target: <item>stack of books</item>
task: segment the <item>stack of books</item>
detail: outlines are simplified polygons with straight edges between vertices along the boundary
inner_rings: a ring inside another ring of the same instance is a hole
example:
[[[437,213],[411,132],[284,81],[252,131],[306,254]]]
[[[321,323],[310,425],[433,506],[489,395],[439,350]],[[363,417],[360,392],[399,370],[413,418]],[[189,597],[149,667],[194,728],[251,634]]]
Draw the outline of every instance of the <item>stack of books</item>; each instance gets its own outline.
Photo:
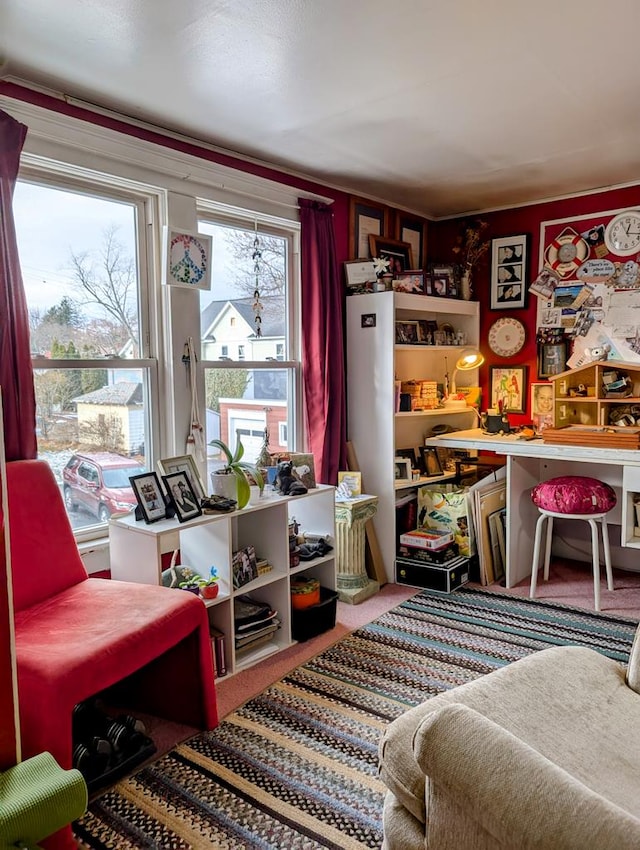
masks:
[[[267,603],[264,603],[247,596],[242,596],[234,599],[234,627],[236,656],[271,640],[275,633],[280,627],[280,621],[277,616],[278,612]]]
[[[460,555],[452,532],[448,530],[417,528],[400,535],[396,563],[396,582],[403,584],[408,584],[448,592],[468,581],[469,558]]]

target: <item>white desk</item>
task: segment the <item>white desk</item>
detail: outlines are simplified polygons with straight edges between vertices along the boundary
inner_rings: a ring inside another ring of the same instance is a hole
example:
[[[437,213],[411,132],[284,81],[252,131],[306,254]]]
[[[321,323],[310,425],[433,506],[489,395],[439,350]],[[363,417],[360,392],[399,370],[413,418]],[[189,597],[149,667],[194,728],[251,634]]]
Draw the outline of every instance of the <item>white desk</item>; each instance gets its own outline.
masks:
[[[611,524],[620,526],[619,533],[612,527],[611,536],[613,564],[617,567],[615,549],[616,544],[624,549],[640,549],[640,537],[634,537],[634,496],[640,497],[640,451],[545,444],[541,438],[525,440],[513,435],[500,436],[484,434],[479,428],[427,439],[426,443],[451,448],[491,451],[506,456],[507,550],[506,585],[511,588],[530,574],[535,523],[539,514],[530,497],[531,488],[539,482],[560,475],[590,475],[610,484],[616,492],[618,502],[610,517]],[[635,568],[626,563],[625,568]]]

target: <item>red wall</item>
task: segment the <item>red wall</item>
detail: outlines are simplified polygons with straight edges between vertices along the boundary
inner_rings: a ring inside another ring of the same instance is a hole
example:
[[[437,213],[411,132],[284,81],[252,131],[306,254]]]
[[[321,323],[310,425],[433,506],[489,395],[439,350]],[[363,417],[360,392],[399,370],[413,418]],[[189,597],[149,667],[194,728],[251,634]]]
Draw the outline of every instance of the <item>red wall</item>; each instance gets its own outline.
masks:
[[[540,224],[545,221],[599,213],[605,211],[640,205],[640,185],[627,188],[598,192],[587,195],[478,215],[490,225],[485,232],[488,239],[527,233],[531,234],[531,247],[527,281],[531,283],[539,272]],[[524,347],[515,357],[513,361],[501,358],[492,353],[486,341],[489,328],[502,312],[489,309],[489,282],[490,250],[480,262],[473,274],[473,298],[481,303],[481,349],[486,359],[480,371],[480,378],[483,390],[483,410],[488,406],[489,392],[489,366],[529,365],[529,381],[537,381],[536,315],[537,297],[529,296],[527,308],[523,310],[510,310],[504,314],[521,320],[527,329],[527,339]],[[459,231],[460,221],[435,222],[430,226],[429,260],[453,262],[457,258],[451,250]],[[527,410],[524,415],[510,414],[509,419],[513,426],[531,421],[529,406],[529,393],[527,392]]]

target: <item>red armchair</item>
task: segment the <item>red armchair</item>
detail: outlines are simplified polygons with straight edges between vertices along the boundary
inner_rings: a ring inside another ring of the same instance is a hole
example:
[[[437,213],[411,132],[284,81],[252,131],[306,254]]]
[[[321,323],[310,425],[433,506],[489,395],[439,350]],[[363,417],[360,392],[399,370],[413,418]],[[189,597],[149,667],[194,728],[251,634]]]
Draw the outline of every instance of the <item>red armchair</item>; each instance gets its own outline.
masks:
[[[137,708],[159,717],[207,729],[217,726],[217,711],[207,613],[202,601],[192,594],[168,588],[89,577],[82,563],[57,483],[46,462],[29,460],[7,463],[8,512],[15,623],[19,710],[23,758],[48,750],[64,769],[72,766],[72,711],[75,704],[116,684],[128,708]]]

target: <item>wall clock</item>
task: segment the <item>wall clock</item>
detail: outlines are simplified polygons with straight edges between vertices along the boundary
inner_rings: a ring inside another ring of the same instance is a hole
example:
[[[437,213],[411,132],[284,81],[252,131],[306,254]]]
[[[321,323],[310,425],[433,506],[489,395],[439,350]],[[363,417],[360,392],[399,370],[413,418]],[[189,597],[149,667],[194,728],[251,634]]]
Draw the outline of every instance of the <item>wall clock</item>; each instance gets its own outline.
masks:
[[[488,344],[493,353],[502,357],[509,357],[518,353],[523,347],[526,337],[526,332],[524,324],[520,321],[514,318],[505,317],[497,320],[491,325],[488,335]]]
[[[630,256],[640,251],[640,210],[630,209],[613,217],[606,227],[604,236],[605,244],[610,253],[619,256]]]

